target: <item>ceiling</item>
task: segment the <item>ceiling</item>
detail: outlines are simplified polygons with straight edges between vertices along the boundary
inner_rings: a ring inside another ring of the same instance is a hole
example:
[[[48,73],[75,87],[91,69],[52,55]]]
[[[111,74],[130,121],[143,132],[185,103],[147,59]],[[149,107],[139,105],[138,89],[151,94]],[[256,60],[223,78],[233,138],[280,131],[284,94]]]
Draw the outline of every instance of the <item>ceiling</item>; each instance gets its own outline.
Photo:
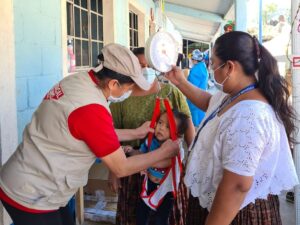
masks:
[[[227,20],[234,20],[234,0],[188,0],[183,1],[181,0],[166,0],[165,5],[165,13],[167,16],[175,26],[175,27],[181,34],[185,39],[189,39],[203,42],[210,43],[218,33],[221,25]]]

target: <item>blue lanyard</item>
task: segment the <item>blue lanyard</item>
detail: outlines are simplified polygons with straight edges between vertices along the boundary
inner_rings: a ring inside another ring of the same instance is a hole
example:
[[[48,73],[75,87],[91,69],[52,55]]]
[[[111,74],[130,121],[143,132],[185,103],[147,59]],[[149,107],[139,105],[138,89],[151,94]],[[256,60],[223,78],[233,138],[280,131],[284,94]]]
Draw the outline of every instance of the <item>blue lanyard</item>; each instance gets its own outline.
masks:
[[[210,114],[202,124],[202,125],[198,130],[193,142],[192,148],[190,149],[193,149],[200,133],[205,126],[206,126],[208,122],[214,118],[217,114],[229,104],[241,95],[250,91],[257,88],[257,83],[254,83],[244,88],[237,93],[237,94],[230,98],[224,101]]]

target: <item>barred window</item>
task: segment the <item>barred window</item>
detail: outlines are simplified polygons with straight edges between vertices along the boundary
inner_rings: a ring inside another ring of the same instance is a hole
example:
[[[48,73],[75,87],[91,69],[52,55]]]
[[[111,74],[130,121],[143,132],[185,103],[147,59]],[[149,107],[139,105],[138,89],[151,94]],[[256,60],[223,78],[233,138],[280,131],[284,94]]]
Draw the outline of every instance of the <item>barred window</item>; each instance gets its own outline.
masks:
[[[76,58],[76,68],[87,67],[94,66],[97,62],[97,57],[99,53],[103,46],[103,6],[102,0],[67,0],[67,30],[68,40],[72,40],[73,47]]]
[[[138,47],[138,15],[131,11],[129,13],[129,27],[130,49],[133,49]]]

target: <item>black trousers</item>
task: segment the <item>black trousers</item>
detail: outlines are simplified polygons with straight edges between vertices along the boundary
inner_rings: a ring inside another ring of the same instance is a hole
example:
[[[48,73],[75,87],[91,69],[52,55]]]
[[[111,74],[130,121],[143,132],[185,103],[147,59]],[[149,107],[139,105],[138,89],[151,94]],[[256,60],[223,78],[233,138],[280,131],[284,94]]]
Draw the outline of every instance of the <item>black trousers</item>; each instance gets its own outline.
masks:
[[[150,220],[151,220],[151,225],[168,225],[168,219],[171,212],[174,201],[173,195],[170,191],[164,198],[163,201],[156,211],[151,209],[152,208],[148,207],[142,199],[139,199],[138,205],[137,208],[137,216],[136,214],[137,220],[137,225],[148,225]],[[158,187],[158,184],[155,183],[148,179],[148,189],[147,193],[148,195]]]
[[[68,207],[63,207],[56,211],[51,212],[47,213],[31,213],[25,212],[16,208],[15,208],[3,201],[2,202],[2,203],[4,207],[7,211],[13,221],[14,225],[75,225],[74,219],[72,216]]]

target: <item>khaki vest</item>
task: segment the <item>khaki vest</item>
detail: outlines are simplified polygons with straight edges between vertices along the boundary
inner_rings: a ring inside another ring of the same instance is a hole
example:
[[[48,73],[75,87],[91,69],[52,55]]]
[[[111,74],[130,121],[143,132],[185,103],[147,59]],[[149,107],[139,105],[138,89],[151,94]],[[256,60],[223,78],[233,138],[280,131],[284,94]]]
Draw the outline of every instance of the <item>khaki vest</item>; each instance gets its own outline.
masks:
[[[91,104],[98,104],[103,106],[110,112],[107,102],[100,88],[95,84],[87,73],[78,73],[67,77],[49,91],[40,105],[33,115],[32,120],[26,127],[23,134],[23,141],[12,156],[2,168],[0,176],[0,184],[2,189],[11,199],[24,206],[32,209],[47,210],[56,209],[66,205],[68,201],[76,192],[79,187],[84,186],[87,182],[89,169],[94,162],[96,157],[84,142],[76,139],[71,135],[68,126],[68,118],[71,112],[80,107]]]

